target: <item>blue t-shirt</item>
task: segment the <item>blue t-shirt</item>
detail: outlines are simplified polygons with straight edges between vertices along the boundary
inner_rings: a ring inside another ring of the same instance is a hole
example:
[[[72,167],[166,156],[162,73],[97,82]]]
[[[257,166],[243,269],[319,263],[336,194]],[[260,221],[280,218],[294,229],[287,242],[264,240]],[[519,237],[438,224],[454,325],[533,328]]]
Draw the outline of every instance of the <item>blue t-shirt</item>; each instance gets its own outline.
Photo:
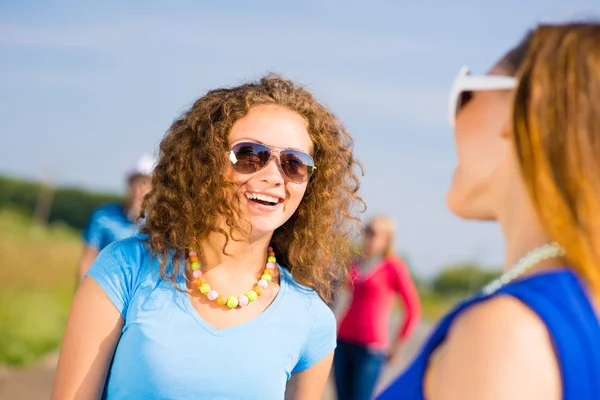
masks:
[[[124,239],[136,234],[139,227],[128,218],[122,205],[118,204],[107,204],[96,209],[90,217],[83,231],[82,237],[86,244],[99,250],[101,250],[112,242]]]
[[[170,281],[161,280],[159,274],[159,261],[150,253],[143,234],[111,244],[101,252],[88,273],[103,289],[124,318],[124,324],[107,379],[103,399],[245,399],[280,400],[284,398],[286,383],[291,374],[308,369],[336,348],[336,323],[332,311],[314,291],[296,283],[285,268],[280,267],[280,290],[273,302],[263,313],[249,322],[233,327],[217,330],[203,320],[194,309],[186,292],[175,289]],[[185,290],[185,278],[181,273],[177,281],[178,288]]]

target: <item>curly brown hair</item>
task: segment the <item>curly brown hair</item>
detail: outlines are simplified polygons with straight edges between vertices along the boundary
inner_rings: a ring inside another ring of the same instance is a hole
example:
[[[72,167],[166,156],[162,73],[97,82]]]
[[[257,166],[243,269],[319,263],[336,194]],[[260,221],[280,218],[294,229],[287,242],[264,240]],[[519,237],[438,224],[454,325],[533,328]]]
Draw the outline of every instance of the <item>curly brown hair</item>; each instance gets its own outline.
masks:
[[[237,185],[227,176],[229,143],[228,138],[233,125],[247,114],[252,107],[271,104],[283,106],[301,115],[307,124],[307,129],[314,146],[314,159],[319,168],[309,182],[304,196],[297,210],[288,221],[274,232],[271,244],[275,249],[280,260],[297,282],[312,288],[327,302],[335,289],[331,283],[346,278],[351,250],[351,236],[359,213],[364,211],[364,202],[358,195],[360,165],[353,156],[353,141],[340,120],[302,87],[277,75],[270,74],[257,81],[230,88],[222,88],[210,91],[194,103],[192,107],[173,123],[160,145],[159,159],[152,179],[152,189],[145,199],[143,208],[146,221],[140,232],[148,236],[148,243],[152,252],[160,258],[160,272],[163,279],[176,280],[176,275],[185,271],[185,264],[179,261],[190,244],[199,242],[213,231],[225,235],[226,241],[239,239],[233,236],[233,232],[244,232]],[[166,268],[169,260],[174,260],[175,268],[168,272]],[[197,248],[199,259],[204,260],[201,248]]]

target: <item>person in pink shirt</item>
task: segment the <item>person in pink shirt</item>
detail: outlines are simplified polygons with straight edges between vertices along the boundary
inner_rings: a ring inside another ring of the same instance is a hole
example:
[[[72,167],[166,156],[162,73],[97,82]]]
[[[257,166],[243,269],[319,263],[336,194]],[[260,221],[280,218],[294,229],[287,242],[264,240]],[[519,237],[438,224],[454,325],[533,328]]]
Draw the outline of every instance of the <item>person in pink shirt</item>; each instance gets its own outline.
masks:
[[[400,353],[400,348],[412,333],[420,318],[420,302],[417,291],[405,263],[393,252],[394,234],[394,224],[389,218],[378,217],[371,220],[364,228],[363,249],[361,256],[352,265],[349,288],[352,297],[348,308],[340,324],[338,334],[338,343],[334,358],[334,376],[339,400],[367,400],[371,398],[381,370],[386,363],[395,363]],[[403,304],[404,318],[399,333],[390,344],[389,326],[394,300],[399,297]]]

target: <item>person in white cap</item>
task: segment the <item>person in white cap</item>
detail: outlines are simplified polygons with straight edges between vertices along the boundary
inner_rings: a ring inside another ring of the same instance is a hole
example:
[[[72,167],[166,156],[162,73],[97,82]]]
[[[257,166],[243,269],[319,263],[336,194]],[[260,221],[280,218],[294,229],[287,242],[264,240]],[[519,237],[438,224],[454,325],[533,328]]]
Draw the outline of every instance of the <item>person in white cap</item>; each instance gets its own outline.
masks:
[[[84,252],[80,262],[79,271],[79,280],[80,282],[100,251],[110,243],[127,238],[137,233],[140,224],[136,221],[141,212],[142,201],[151,188],[151,177],[155,162],[152,156],[142,155],[127,174],[127,184],[128,188],[126,199],[123,204],[113,203],[101,206],[94,211],[88,220],[83,232],[82,237],[84,244]]]

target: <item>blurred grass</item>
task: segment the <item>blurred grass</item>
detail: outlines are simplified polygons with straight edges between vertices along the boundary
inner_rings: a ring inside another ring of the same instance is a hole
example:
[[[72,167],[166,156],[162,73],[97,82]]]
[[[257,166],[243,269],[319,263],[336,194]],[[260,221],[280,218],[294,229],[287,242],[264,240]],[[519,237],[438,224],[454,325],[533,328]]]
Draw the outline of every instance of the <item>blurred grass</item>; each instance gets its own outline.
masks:
[[[459,302],[462,298],[455,298],[443,297],[435,293],[427,291],[419,294],[421,300],[423,319],[432,322],[438,321],[443,316],[452,309],[453,306]]]
[[[81,253],[81,247],[77,231],[60,224],[54,224],[48,227],[36,226],[30,218],[14,210],[0,209],[0,363],[15,366],[24,366],[56,348],[60,345],[69,308],[75,288],[77,264]]]

